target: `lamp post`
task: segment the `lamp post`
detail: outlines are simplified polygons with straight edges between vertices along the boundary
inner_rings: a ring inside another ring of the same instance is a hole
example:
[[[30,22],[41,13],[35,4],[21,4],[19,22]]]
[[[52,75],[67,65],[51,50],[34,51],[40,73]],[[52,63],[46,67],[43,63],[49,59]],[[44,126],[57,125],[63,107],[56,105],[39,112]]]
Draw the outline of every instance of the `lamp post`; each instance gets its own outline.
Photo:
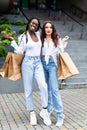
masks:
[[[56,8],[56,0],[53,0],[53,9],[55,12]]]
[[[53,0],[53,7],[54,13],[53,20],[55,20],[55,16],[56,6],[56,0]]]

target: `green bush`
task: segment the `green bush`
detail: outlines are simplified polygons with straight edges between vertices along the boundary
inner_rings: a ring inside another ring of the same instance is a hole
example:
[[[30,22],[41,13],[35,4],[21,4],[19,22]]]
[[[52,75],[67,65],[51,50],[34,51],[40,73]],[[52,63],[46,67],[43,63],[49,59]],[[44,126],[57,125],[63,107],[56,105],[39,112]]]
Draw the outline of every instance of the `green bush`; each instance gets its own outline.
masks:
[[[25,22],[22,20],[16,20],[18,21],[14,22],[14,25],[21,26],[25,25]]]
[[[10,32],[12,29],[10,25],[8,24],[2,24],[0,27],[0,34],[3,30],[4,31]]]
[[[26,28],[20,28],[19,30],[19,34],[21,34],[25,32]]]
[[[1,32],[0,37],[0,44],[9,44],[7,45],[11,44],[11,42],[8,38],[7,40],[7,36],[12,36],[16,41],[17,43],[17,39],[16,32],[14,30],[13,32],[11,26],[7,24],[4,24],[0,26],[0,34]]]
[[[6,57],[7,53],[8,53],[7,49],[3,46],[0,46],[0,57]]]
[[[0,19],[0,25],[3,24],[9,24],[10,22],[8,18],[6,17],[2,17],[4,18]]]
[[[7,39],[3,39],[5,40],[0,41],[0,44],[5,44],[10,45],[11,43],[11,41]]]
[[[26,23],[22,20],[17,20],[16,22],[12,22],[7,19],[9,18],[3,17],[4,18],[0,19],[0,57],[6,57],[6,56],[8,52],[9,51],[5,48],[7,47],[3,45],[7,45],[7,46],[11,44],[11,42],[8,38],[10,37],[8,36],[12,36],[15,40],[17,44],[18,42],[18,37],[16,36],[16,32],[12,30],[11,25],[18,25],[16,26],[20,25],[18,26],[24,26]],[[19,34],[22,34],[25,30],[25,28],[21,28],[19,31]]]

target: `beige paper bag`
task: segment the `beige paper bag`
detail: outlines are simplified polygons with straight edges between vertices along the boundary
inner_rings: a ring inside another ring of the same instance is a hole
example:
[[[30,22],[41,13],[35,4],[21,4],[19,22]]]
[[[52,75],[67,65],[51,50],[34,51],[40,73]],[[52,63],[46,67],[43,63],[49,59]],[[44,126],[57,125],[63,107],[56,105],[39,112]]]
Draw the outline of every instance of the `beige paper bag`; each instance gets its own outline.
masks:
[[[73,76],[77,74],[79,74],[79,72],[77,68],[73,62],[71,58],[67,52],[61,52],[58,57],[58,79],[65,79],[69,77]]]
[[[22,54],[17,54],[12,52],[8,52],[6,59],[1,69],[0,70],[0,75],[3,77],[5,77],[11,80],[17,80],[21,78],[21,65],[24,55]]]

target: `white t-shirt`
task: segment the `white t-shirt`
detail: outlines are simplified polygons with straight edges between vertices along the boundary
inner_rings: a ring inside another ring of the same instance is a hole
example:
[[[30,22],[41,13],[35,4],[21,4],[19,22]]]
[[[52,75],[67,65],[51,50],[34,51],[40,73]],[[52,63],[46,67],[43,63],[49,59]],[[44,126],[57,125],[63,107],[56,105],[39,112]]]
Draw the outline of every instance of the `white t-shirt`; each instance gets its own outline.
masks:
[[[30,56],[40,56],[41,50],[41,42],[40,37],[37,32],[36,34],[38,38],[38,42],[34,42],[31,38],[30,34],[27,32],[28,39],[27,37],[28,40],[26,44],[26,36],[27,35],[23,34],[18,37],[18,46],[17,44],[15,40],[14,39],[11,43],[11,46],[13,46],[15,50],[13,51],[16,53],[22,54],[25,53],[25,55]]]

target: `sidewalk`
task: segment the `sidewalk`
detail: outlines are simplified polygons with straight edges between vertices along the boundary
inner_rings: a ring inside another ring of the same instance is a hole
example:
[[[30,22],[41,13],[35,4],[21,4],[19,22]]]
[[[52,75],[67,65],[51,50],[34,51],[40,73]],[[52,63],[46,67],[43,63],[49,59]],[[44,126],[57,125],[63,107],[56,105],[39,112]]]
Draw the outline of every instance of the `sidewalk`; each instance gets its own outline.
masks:
[[[38,91],[34,91],[34,102],[37,115],[38,123],[38,125],[34,127],[29,124],[29,112],[27,112],[25,105],[25,101],[24,94],[22,93],[3,94],[0,94],[0,130],[82,130],[87,130],[87,88],[82,88],[84,89],[64,89],[60,90],[60,93],[62,98],[64,109],[65,118],[64,125],[59,129],[59,128],[55,126],[56,121],[56,117],[55,112],[52,113],[51,118],[52,122],[53,122],[52,126],[49,127],[45,126],[42,120],[39,115],[40,109],[41,111],[40,98],[39,93]]]

